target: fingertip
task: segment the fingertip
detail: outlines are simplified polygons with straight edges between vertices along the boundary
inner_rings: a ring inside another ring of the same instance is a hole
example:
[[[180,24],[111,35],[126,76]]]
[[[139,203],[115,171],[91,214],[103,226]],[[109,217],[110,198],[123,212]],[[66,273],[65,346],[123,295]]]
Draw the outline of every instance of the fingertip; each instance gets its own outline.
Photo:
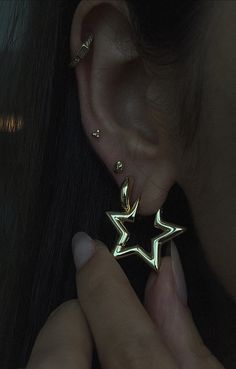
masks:
[[[83,232],[78,232],[73,236],[72,241],[72,249],[74,260],[75,265],[78,272],[84,266],[93,255],[95,252],[95,243],[92,239],[87,233]]]
[[[172,240],[171,245],[171,255],[173,272],[174,280],[175,280],[176,290],[177,293],[179,298],[183,305],[187,306],[188,297],[187,296],[187,290],[185,278],[183,269],[179,253],[177,248],[174,242]]]
[[[158,274],[154,271],[151,271],[147,280],[147,282],[145,288],[145,302],[147,298],[152,292],[153,288],[153,287],[156,281],[157,275]]]
[[[102,241],[98,239],[94,239],[96,249],[108,250],[108,248]]]
[[[151,316],[155,321],[158,325],[159,320],[162,320],[164,315],[166,315],[168,312],[167,306],[173,304],[175,299],[175,290],[174,286],[172,273],[171,258],[168,256],[162,258],[161,264],[160,268],[158,272],[151,272],[145,290],[145,305],[147,309]]]

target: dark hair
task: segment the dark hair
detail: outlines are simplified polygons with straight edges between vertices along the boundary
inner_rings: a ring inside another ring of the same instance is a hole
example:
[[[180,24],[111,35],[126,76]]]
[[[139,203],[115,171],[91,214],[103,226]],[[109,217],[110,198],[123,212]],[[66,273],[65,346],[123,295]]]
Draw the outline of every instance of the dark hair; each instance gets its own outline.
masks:
[[[80,230],[86,231],[93,237],[99,238],[111,246],[114,234],[104,215],[105,210],[119,208],[119,190],[103,165],[89,145],[81,125],[76,83],[73,71],[69,70],[68,63],[70,57],[69,42],[71,20],[79,0],[53,0],[41,2],[22,0],[0,2],[1,25],[0,82],[0,157],[1,163],[0,194],[1,198],[0,217],[0,368],[6,369],[26,366],[35,338],[51,311],[64,301],[76,296],[74,276],[75,270],[72,258],[71,239],[74,233]],[[195,1],[170,2],[166,1],[127,0],[137,38],[137,46],[142,54],[165,64],[177,62],[187,49],[186,42],[191,43],[194,33],[193,20],[198,8]],[[189,303],[200,327],[213,326],[208,330],[202,332],[208,346],[217,352],[220,358],[221,352],[214,337],[219,326],[215,325],[214,300],[208,297],[208,285],[203,283],[204,259],[199,248],[188,245],[184,252],[180,250],[189,286]],[[173,187],[166,205],[167,218],[192,228],[185,198],[178,187]],[[127,258],[121,264],[141,300],[149,270],[135,259]],[[153,217],[149,217],[134,231],[138,240],[145,241],[148,233],[152,231]],[[194,233],[184,237],[181,242],[195,242]],[[180,200],[179,210],[173,211],[172,205],[177,196]],[[205,301],[209,304],[210,314],[202,314]],[[187,261],[196,256],[196,263],[190,267]],[[185,29],[191,30],[186,39]]]

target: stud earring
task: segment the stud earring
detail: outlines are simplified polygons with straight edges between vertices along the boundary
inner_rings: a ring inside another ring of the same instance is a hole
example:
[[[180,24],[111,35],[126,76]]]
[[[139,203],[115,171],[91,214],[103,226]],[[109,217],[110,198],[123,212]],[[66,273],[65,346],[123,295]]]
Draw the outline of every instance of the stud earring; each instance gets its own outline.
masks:
[[[125,222],[134,222],[135,220],[136,213],[138,209],[140,198],[136,200],[131,208],[129,191],[130,183],[128,176],[121,186],[121,191],[120,195],[121,203],[124,212],[116,212],[110,211],[106,212],[107,215],[119,234],[114,246],[112,253],[117,259],[136,254],[154,270],[158,272],[161,262],[161,249],[162,245],[185,231],[185,228],[166,222],[161,220],[161,209],[158,210],[155,216],[154,227],[162,230],[163,232],[159,235],[151,239],[151,253],[149,254],[139,245],[128,247],[126,245],[130,237],[130,234],[124,225]]]
[[[69,66],[70,68],[74,68],[88,53],[90,49],[91,43],[92,43],[94,39],[94,35],[91,33],[90,33],[87,39],[81,46],[77,54],[73,57],[72,58],[69,64]]]
[[[113,169],[114,173],[118,174],[123,172],[124,168],[124,164],[123,162],[119,160],[120,161],[117,161],[114,165]]]
[[[100,138],[100,129],[96,129],[98,130],[92,132],[91,135],[96,138]]]

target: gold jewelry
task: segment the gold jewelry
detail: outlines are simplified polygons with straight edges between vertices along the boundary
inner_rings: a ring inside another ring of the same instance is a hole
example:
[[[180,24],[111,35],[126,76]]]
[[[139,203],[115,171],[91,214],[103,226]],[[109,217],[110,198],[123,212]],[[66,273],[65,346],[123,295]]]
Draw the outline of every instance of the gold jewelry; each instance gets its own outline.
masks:
[[[118,161],[114,164],[114,168],[113,169],[114,173],[118,174],[122,172],[123,172],[124,168],[124,164],[123,162],[119,160],[120,161]]]
[[[160,267],[161,259],[161,245],[169,241],[173,238],[185,231],[185,228],[172,224],[165,222],[161,220],[161,212],[160,208],[156,213],[154,223],[154,227],[162,230],[163,232],[158,236],[151,238],[151,254],[148,254],[143,248],[138,245],[127,247],[126,244],[129,240],[130,234],[124,225],[124,222],[134,222],[137,210],[140,202],[140,198],[137,199],[132,207],[130,206],[129,193],[129,178],[127,177],[123,183],[121,187],[120,200],[121,198],[121,205],[124,211],[125,212],[116,212],[110,211],[106,212],[107,215],[112,223],[115,227],[119,234],[118,238],[113,249],[112,253],[116,258],[120,258],[135,254],[142,258],[150,267],[156,271],[158,271]]]
[[[71,61],[69,65],[70,68],[74,68],[80,61],[81,60],[86,56],[90,49],[91,44],[94,38],[94,35],[91,33],[90,33],[87,39],[81,46],[78,52],[78,54],[73,57],[72,57]]]
[[[100,138],[100,129],[98,129],[90,134],[92,135],[92,136],[96,138]]]

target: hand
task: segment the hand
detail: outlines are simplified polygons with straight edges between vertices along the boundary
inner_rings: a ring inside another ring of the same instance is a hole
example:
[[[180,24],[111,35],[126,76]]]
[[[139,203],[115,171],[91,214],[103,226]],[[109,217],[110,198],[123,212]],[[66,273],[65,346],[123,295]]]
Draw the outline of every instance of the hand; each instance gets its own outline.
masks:
[[[26,369],[84,369],[91,368],[92,358],[92,339],[87,322],[76,298],[64,303],[51,313],[47,321],[41,330],[37,338],[33,348],[29,362]]]
[[[27,369],[90,369],[92,358],[92,342],[95,342],[102,369],[222,369],[223,367],[204,345],[194,324],[190,311],[185,303],[183,284],[178,255],[174,245],[172,249],[174,257],[164,257],[158,274],[151,272],[145,291],[145,308],[140,302],[123,271],[109,250],[99,241],[94,241],[82,232],[73,237],[75,262],[77,266],[76,283],[77,281],[78,300],[72,300],[62,305],[49,317],[48,321],[37,338]],[[171,263],[175,260],[174,269]]]

